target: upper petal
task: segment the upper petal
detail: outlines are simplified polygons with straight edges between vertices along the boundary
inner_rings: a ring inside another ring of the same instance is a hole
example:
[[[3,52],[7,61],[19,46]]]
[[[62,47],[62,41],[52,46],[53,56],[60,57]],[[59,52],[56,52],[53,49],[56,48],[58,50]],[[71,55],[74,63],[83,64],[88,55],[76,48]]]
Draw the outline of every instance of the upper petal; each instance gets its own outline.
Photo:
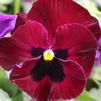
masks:
[[[83,70],[81,66],[77,63],[73,61],[66,61],[68,62],[64,62],[61,64],[65,67],[63,67],[64,69],[65,77],[64,81],[63,81],[59,83],[54,83],[53,86],[53,90],[52,88],[50,99],[53,101],[59,99],[65,99],[65,100],[74,98],[78,96],[79,96],[80,92],[81,94],[84,89],[86,82],[86,78]]]
[[[15,15],[10,15],[4,14],[0,14],[0,37],[2,37],[6,34],[10,32],[14,29],[16,21],[17,16]]]
[[[79,50],[84,49],[85,51],[85,49],[89,50],[87,49],[96,49],[97,45],[96,39],[95,38],[90,31],[86,29],[86,28],[79,24],[73,23],[75,24],[65,24],[60,26],[56,29],[52,45],[52,48],[59,49],[72,49],[76,48],[77,49],[81,49]]]
[[[83,68],[85,72],[86,76],[88,76],[91,71],[91,69],[95,59],[95,52],[97,47],[97,43],[94,36],[93,37],[92,33],[82,26],[78,24],[72,24],[70,25],[67,24],[63,25],[57,28],[59,29],[56,30],[55,37],[53,43],[53,49],[67,49],[68,54],[67,57],[67,61],[68,59],[77,61]]]
[[[48,34],[47,30],[43,27],[43,25],[35,21],[30,21],[30,20],[26,22],[27,23],[23,25],[18,28],[18,30],[16,30],[14,34],[13,33],[12,38],[17,40],[18,41],[26,44],[33,48],[33,47],[36,48],[46,48],[48,45],[47,46],[48,42]]]
[[[82,7],[74,2],[72,1],[74,0],[39,0],[35,3],[34,3],[32,8],[28,14],[28,19],[30,19],[35,20],[40,22],[47,28],[50,33],[54,34],[55,33],[51,33],[55,31],[57,27],[63,24],[68,23],[78,23],[83,25],[89,29],[91,31],[92,31],[96,38],[98,39],[100,35],[100,30],[98,22],[94,17],[90,16],[90,15],[87,10]]]

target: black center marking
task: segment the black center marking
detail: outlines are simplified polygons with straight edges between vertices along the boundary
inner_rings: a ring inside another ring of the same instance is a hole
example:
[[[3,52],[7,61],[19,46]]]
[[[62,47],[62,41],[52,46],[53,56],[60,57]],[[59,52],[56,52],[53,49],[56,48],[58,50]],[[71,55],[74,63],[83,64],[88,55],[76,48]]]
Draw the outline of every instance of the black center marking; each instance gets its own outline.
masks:
[[[61,59],[66,60],[68,56],[68,50],[66,49],[58,49],[54,50],[54,52],[56,57]]]
[[[36,66],[32,69],[31,73],[33,80],[38,81],[42,80],[45,76],[49,76],[51,80],[55,82],[59,82],[63,81],[65,76],[62,65],[60,64],[56,58],[55,58],[51,61],[44,61],[43,56],[36,64]]]
[[[31,53],[33,57],[37,57],[43,54],[43,53],[45,49],[41,48],[32,48],[31,51]]]

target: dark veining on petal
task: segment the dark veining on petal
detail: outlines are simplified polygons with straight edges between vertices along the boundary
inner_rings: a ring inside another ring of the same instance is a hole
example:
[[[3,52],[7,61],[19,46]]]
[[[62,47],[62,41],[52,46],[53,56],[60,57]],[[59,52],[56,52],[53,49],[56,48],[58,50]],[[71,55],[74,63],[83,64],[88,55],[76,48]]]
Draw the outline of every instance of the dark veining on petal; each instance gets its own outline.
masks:
[[[44,61],[43,56],[36,64],[36,66],[32,69],[31,73],[33,80],[38,81],[42,80],[45,76],[49,76],[50,78],[53,82],[59,82],[63,81],[65,76],[62,65],[60,64],[56,58],[55,58],[51,61]]]
[[[31,53],[33,57],[37,57],[43,54],[43,53],[45,49],[41,48],[34,48],[34,46],[31,50]]]
[[[61,59],[66,60],[68,56],[68,50],[66,49],[58,49],[54,50],[54,52],[56,57]]]

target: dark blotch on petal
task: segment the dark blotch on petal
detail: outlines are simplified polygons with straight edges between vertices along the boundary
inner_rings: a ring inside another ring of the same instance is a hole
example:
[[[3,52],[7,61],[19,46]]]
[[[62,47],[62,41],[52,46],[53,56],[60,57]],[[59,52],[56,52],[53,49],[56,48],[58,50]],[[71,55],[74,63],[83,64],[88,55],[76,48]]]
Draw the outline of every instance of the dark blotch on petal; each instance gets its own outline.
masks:
[[[66,60],[68,56],[68,50],[66,49],[58,49],[54,50],[54,52],[56,57],[61,59]]]
[[[62,66],[58,61],[58,60],[54,58],[54,60],[52,62],[48,63],[47,68],[49,64],[48,73],[49,77],[50,75],[51,80],[55,82],[59,82],[63,81],[65,76],[64,71]]]
[[[33,80],[38,81],[42,80],[45,76],[49,76],[51,80],[55,82],[59,82],[63,81],[65,76],[62,65],[60,64],[56,58],[55,58],[51,61],[44,61],[43,56],[36,64],[36,66],[32,69],[31,73]]]
[[[44,50],[43,48],[34,48],[34,46],[31,50],[31,53],[33,57],[37,57],[43,54]]]

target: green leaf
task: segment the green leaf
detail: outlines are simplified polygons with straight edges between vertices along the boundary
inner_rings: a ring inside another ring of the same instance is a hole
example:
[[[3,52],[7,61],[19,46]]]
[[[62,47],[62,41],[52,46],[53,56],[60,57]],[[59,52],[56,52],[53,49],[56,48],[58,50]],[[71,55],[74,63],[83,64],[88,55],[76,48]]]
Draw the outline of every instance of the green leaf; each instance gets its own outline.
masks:
[[[9,94],[9,95],[13,100],[14,101],[23,101],[23,98],[21,90],[18,89],[17,86],[9,81],[5,72],[1,67],[0,70],[0,88],[2,89]],[[17,99],[20,98],[19,100]]]
[[[15,84],[11,83],[8,79],[6,74],[2,68],[0,68],[0,88],[7,92],[10,96],[15,96],[17,94],[18,90],[18,89]]]
[[[0,81],[2,79],[6,79],[7,77],[7,76],[3,69],[0,67]]]
[[[78,101],[98,101],[96,100],[90,96],[90,94],[86,91],[85,91],[75,100]]]
[[[12,97],[12,100],[15,101],[23,101],[22,92],[20,90],[19,92],[16,96]]]

